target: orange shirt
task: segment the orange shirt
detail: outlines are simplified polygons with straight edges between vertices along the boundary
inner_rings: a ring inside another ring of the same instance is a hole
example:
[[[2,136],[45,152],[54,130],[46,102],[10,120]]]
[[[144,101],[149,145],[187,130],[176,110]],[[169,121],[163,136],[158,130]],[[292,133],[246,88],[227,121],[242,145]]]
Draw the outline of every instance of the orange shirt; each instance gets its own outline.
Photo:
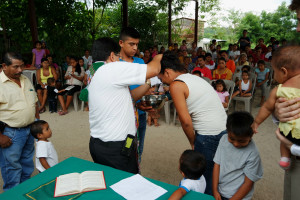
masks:
[[[235,63],[233,60],[229,59],[226,63],[226,67],[231,70],[232,74],[234,73],[236,68]],[[219,66],[216,68],[219,69]]]
[[[214,70],[213,73],[213,80],[221,79],[226,80],[231,80],[232,78],[232,74],[231,70],[230,70],[227,68],[225,68],[225,71],[221,74],[219,70],[219,69]]]

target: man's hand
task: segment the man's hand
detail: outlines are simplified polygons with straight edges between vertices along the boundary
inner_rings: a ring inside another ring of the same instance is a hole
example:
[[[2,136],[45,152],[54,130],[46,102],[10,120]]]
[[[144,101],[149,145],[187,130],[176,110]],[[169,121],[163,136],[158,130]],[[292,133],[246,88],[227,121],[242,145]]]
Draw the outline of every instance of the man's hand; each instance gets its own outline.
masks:
[[[285,122],[289,121],[294,120],[300,117],[300,98],[290,99],[292,100],[287,100],[284,98],[279,98],[276,100],[275,107],[275,111],[274,113],[277,119],[281,122]]]
[[[12,141],[8,136],[1,134],[0,135],[0,144],[1,148],[6,148],[10,146],[11,146],[12,142]]]
[[[138,104],[137,102],[137,107],[139,110],[146,111],[153,111],[155,110],[151,107],[153,106],[148,106],[144,103],[146,102],[139,102]]]

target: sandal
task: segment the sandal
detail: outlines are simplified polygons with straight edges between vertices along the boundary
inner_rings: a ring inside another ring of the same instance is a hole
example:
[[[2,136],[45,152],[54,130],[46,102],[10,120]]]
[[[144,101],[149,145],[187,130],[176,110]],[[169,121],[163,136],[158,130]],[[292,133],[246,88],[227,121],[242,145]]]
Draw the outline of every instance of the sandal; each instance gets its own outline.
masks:
[[[46,108],[44,108],[40,110],[39,113],[40,114],[45,112],[46,110]]]
[[[57,113],[62,116],[63,115],[69,114],[68,113],[68,111],[61,111]]]

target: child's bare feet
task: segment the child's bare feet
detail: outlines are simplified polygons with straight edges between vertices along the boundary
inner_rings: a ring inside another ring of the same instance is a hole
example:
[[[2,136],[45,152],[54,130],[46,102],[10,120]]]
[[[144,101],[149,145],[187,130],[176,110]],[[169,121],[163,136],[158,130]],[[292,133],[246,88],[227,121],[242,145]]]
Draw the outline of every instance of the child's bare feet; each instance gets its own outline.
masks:
[[[152,122],[151,117],[148,116],[147,123],[150,127],[152,125],[151,120]]]
[[[154,119],[153,122],[154,120],[154,124],[157,128],[159,126],[158,119]]]

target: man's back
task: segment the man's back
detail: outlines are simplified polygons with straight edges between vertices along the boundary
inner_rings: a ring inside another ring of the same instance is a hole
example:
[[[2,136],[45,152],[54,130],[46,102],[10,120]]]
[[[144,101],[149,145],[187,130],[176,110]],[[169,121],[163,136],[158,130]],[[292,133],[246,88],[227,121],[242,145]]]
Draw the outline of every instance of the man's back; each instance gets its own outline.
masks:
[[[124,62],[115,62],[104,65],[97,70],[88,88],[89,94],[89,103],[90,109],[89,113],[90,117],[90,121],[91,137],[98,138],[104,141],[123,141],[128,134],[135,135],[136,133],[135,119],[134,114],[133,105],[128,85],[143,84],[145,81],[146,69],[146,65],[142,65]]]

